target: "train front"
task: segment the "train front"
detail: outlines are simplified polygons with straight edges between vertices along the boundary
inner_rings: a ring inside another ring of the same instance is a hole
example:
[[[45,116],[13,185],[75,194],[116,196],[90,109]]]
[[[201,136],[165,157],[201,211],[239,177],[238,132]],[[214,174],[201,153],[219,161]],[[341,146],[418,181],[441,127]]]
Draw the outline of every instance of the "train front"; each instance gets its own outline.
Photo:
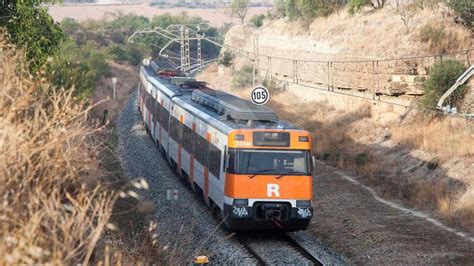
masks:
[[[231,230],[276,230],[293,231],[306,229],[313,215],[312,200],[312,176],[313,160],[311,154],[312,143],[310,134],[302,130],[276,130],[234,130],[229,135],[226,168],[224,211],[225,223]]]

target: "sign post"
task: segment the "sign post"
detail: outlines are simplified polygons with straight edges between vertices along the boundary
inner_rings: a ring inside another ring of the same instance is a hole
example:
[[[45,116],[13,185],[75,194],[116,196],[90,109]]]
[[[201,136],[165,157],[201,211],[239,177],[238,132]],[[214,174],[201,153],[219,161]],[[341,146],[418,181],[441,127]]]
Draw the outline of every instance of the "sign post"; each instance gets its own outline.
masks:
[[[117,79],[116,77],[112,77],[113,87],[113,97],[114,101],[116,97],[116,85]]]

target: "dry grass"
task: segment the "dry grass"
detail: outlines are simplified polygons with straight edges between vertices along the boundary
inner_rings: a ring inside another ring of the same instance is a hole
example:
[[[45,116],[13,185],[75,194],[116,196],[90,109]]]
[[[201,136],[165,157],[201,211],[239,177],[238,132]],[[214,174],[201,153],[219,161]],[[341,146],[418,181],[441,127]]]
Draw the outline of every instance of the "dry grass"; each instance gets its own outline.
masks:
[[[98,154],[90,137],[97,131],[87,124],[87,110],[73,99],[72,91],[54,90],[42,79],[30,77],[25,70],[24,58],[14,53],[14,47],[7,47],[6,41],[0,38],[0,45],[3,50],[0,58],[3,77],[1,81],[0,111],[0,193],[3,199],[0,215],[1,222],[0,233],[1,237],[0,246],[0,264],[27,264],[40,263],[69,264],[89,260],[109,220],[113,203],[113,196],[97,182],[98,169],[97,162]]]
[[[468,36],[462,36],[455,31],[451,29],[447,29],[440,23],[429,22],[424,26],[419,29],[419,33],[418,37],[421,42],[427,44],[429,52],[433,54],[446,53],[452,51],[460,50],[463,43],[469,42]]]
[[[37,264],[54,264],[58,265],[84,263],[128,263],[139,264],[160,262],[161,254],[154,231],[157,225],[147,225],[143,216],[132,216],[136,213],[150,211],[150,206],[136,199],[139,195],[133,191],[148,186],[142,181],[129,183],[124,179],[118,183],[116,170],[120,165],[112,149],[106,149],[109,132],[92,124],[90,120],[91,106],[87,107],[72,97],[72,89],[68,91],[51,87],[41,76],[33,77],[28,74],[25,58],[7,43],[0,29],[0,137],[0,194],[2,198],[0,214],[0,265]],[[123,235],[132,231],[130,236]]]
[[[417,119],[407,124],[392,126],[391,131],[394,139],[402,143],[409,144],[417,148],[425,150],[433,154],[443,162],[455,157],[473,158],[474,152],[473,123],[464,119],[458,118],[448,118],[439,120],[429,121],[421,119]]]

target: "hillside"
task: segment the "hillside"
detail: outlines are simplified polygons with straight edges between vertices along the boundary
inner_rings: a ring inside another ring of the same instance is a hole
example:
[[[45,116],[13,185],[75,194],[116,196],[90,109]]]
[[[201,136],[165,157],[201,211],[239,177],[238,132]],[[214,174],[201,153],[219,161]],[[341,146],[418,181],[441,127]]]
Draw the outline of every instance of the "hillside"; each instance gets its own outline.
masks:
[[[424,93],[420,84],[427,76],[430,67],[436,58],[433,54],[447,54],[443,58],[455,58],[467,63],[474,61],[474,51],[464,51],[473,48],[473,37],[470,31],[455,21],[455,16],[445,7],[434,11],[428,9],[420,10],[408,21],[408,31],[397,8],[388,6],[381,10],[375,11],[366,11],[360,14],[350,15],[344,9],[330,16],[317,18],[312,23],[304,23],[300,21],[288,21],[287,19],[265,20],[263,27],[257,29],[252,27],[238,26],[232,28],[227,35],[226,44],[239,49],[257,53],[259,71],[263,77],[269,76],[288,81],[295,81],[300,84],[315,85],[325,88],[332,88],[356,94],[362,93],[368,96],[402,96],[393,101],[409,105],[413,97]],[[296,68],[292,60],[298,60]],[[410,58],[414,56],[422,56],[419,58]],[[295,68],[298,75],[295,79]]]

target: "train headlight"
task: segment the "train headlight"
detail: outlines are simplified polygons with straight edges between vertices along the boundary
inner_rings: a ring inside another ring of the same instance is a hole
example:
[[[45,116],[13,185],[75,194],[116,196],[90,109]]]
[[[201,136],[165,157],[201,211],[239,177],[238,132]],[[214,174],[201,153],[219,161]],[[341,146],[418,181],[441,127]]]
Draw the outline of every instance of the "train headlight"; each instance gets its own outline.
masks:
[[[234,135],[234,140],[244,140],[244,135],[239,134],[235,134],[237,135]]]
[[[311,201],[303,200],[297,200],[296,202],[296,206],[298,207],[307,208],[311,207]]]
[[[248,199],[234,199],[233,201],[233,205],[241,205],[248,206]]]
[[[309,142],[309,138],[306,136],[300,136],[298,137],[299,141],[300,142]]]

